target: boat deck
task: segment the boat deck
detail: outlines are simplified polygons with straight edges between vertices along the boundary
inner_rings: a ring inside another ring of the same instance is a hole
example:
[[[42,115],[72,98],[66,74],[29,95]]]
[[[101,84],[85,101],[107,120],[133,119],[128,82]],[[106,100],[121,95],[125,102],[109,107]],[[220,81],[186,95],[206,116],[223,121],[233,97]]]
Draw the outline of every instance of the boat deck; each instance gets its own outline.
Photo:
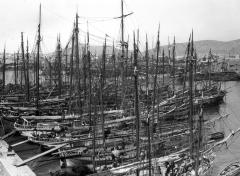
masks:
[[[0,140],[0,175],[3,176],[36,176],[36,175],[27,165],[19,166],[21,167],[14,166],[17,164],[22,162],[22,160],[13,150],[9,152],[8,150],[8,146],[9,146],[4,140]]]

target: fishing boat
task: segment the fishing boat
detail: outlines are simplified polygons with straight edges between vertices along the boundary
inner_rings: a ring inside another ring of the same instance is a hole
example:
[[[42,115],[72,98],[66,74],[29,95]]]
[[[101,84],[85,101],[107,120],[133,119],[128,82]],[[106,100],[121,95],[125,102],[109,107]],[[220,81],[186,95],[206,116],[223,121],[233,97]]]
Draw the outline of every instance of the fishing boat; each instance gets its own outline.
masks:
[[[196,98],[196,101],[202,102],[205,107],[213,105],[218,105],[221,101],[222,103],[224,96],[225,98],[226,92],[226,91],[221,90],[215,93],[213,93],[209,95],[204,96],[201,98]]]
[[[23,123],[21,125],[17,120],[14,124],[14,128],[22,135],[27,137],[32,136],[33,132],[37,132],[36,131],[40,133],[49,132],[59,132],[63,130],[63,129],[59,123],[57,122],[50,122],[46,123],[40,122],[34,125],[30,123],[30,122],[25,119],[23,119]]]
[[[79,116],[73,115],[67,115],[65,116],[23,116],[18,119],[14,124],[15,129],[25,135],[24,131],[27,131],[28,136],[32,133],[37,131],[38,132],[48,132],[55,131],[55,128],[61,129],[63,129],[58,131],[72,131],[76,130],[80,133],[81,132],[85,132],[89,131],[92,127],[87,120],[85,122],[84,118],[86,117],[82,116],[82,120],[79,120]],[[105,128],[114,128],[127,127],[130,125],[132,125],[134,120],[135,120],[135,116],[126,117],[122,117],[116,116],[113,114],[117,112],[115,111],[107,111],[105,112],[106,116]],[[102,126],[99,123],[98,127]]]
[[[218,175],[219,176],[236,176],[240,174],[240,162],[236,162],[232,163],[222,170]]]
[[[225,134],[222,132],[215,132],[217,133],[213,133],[209,135],[209,139],[212,140],[219,140],[223,139]]]
[[[175,57],[175,36],[173,43],[172,59],[169,49],[169,59],[171,70],[170,82],[164,82],[165,71],[164,64],[164,49],[162,53],[163,66],[161,71],[160,60],[160,25],[158,31],[156,55],[149,67],[149,61],[147,35],[146,39],[146,65],[143,65],[143,60],[138,57],[139,41],[136,42],[134,33],[133,57],[129,59],[128,47],[129,43],[124,41],[124,18],[131,14],[123,14],[123,0],[121,0],[122,6],[122,12],[120,17],[122,25],[121,54],[117,64],[113,46],[113,54],[111,58],[107,57],[106,50],[107,46],[105,38],[101,60],[93,58],[89,47],[89,32],[87,32],[86,42],[83,52],[79,52],[78,31],[79,17],[77,13],[72,34],[65,49],[61,50],[60,37],[58,35],[55,63],[48,61],[50,66],[50,87],[41,89],[39,72],[41,67],[40,63],[41,21],[41,8],[37,37],[37,53],[34,64],[36,85],[25,94],[21,93],[5,96],[6,102],[0,103],[0,108],[4,119],[14,122],[15,129],[28,138],[30,142],[49,148],[56,148],[61,145],[53,155],[57,156],[60,161],[62,168],[86,168],[97,175],[131,175],[136,173],[152,175],[152,168],[159,171],[170,168],[166,163],[175,163],[179,165],[186,162],[187,168],[196,163],[196,171],[202,176],[209,172],[214,159],[212,150],[207,147],[207,153],[201,144],[202,140],[202,125],[208,123],[203,123],[202,114],[198,113],[199,106],[217,104],[222,100],[226,93],[211,83],[206,88],[202,86],[198,91],[194,83],[194,63],[198,59],[194,55],[193,36],[192,32],[192,41],[188,43],[188,48],[186,72],[189,71],[189,89],[176,90]],[[223,134],[219,132],[209,135],[210,140],[225,139]],[[71,55],[69,64],[68,59],[68,45],[71,45]],[[28,96],[28,101],[20,102],[20,97]],[[213,141],[213,145],[221,144],[225,141]],[[31,92],[35,94],[30,101],[29,97]],[[67,57],[64,65],[63,64],[63,55]],[[82,58],[78,57],[80,53],[84,54]],[[162,83],[158,78],[163,76]],[[62,70],[65,65],[65,75]],[[63,75],[66,79],[63,84]],[[51,85],[54,78],[54,86]]]

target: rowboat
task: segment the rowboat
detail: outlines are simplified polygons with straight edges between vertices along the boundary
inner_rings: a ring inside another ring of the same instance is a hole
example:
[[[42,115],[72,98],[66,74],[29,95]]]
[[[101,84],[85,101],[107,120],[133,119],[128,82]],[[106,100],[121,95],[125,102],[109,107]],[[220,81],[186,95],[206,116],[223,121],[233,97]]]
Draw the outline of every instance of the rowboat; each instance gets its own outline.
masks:
[[[225,138],[224,137],[224,133],[222,132],[215,132],[217,133],[213,133],[209,135],[209,139],[212,140],[217,140]]]
[[[236,162],[232,163],[226,167],[226,168],[222,170],[218,176],[238,176],[236,175],[240,174],[240,162]]]

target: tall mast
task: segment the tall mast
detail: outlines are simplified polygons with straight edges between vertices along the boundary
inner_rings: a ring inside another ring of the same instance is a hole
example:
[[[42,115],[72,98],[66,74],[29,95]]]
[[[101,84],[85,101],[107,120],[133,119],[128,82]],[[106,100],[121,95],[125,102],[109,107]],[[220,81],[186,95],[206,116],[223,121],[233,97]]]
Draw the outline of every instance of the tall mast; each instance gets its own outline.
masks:
[[[199,164],[200,164],[199,160],[201,148],[202,136],[202,130],[203,114],[203,108],[201,103],[201,107],[199,115],[199,119],[197,120],[199,120],[198,127],[198,143],[196,153],[196,163],[195,170],[196,176],[198,176]],[[201,100],[202,103],[204,101]]]
[[[193,135],[193,61],[194,63],[193,56],[193,31],[192,33],[191,50],[191,54],[189,60],[189,90],[190,106],[189,120],[190,128],[190,155],[193,160],[193,154],[194,146],[193,148],[194,143],[193,140],[194,142]]]
[[[134,81],[135,97],[135,108],[136,124],[136,138],[137,142],[136,140],[137,145],[136,160],[139,161],[140,147],[140,132],[139,134],[140,128],[140,123],[139,106],[138,107],[139,103],[138,97],[139,99],[138,92],[138,61],[137,63],[138,52],[135,40],[135,33],[133,34],[134,36],[134,46],[133,44],[134,52],[134,79],[135,77]],[[137,168],[137,176],[139,176],[139,171]]]
[[[92,82],[91,78],[92,80],[91,69],[91,58],[89,48],[89,32],[87,32],[87,49],[86,47],[87,51],[87,55],[88,67],[88,79],[89,85],[88,90],[89,88],[89,93],[88,97],[89,101],[88,100],[89,104],[89,114],[90,124],[92,124],[91,109],[92,100],[91,96],[92,92]]]
[[[169,62],[169,66],[171,66],[171,49],[170,45],[169,36],[168,37],[168,56]],[[171,75],[172,73],[172,68],[171,70]]]
[[[168,56],[170,61],[171,59],[170,60],[171,57],[171,50],[170,46],[169,35],[168,38]]]
[[[153,128],[154,124],[154,115],[155,111],[154,110],[155,106],[156,92],[157,79],[158,71],[159,56],[160,44],[159,36],[160,32],[160,23],[158,28],[157,43],[157,52],[156,65],[155,69],[154,82],[153,91],[153,95],[152,108],[153,108],[152,112],[153,112],[151,120],[150,120],[152,124],[151,123],[152,127]],[[152,128],[151,131],[151,137],[153,140],[153,130]]]
[[[148,78],[149,70],[149,56],[148,47],[148,43],[147,34],[146,37],[146,53],[145,57],[146,61],[146,88],[147,100],[146,104],[147,102],[147,112],[148,128],[148,153],[149,159],[148,157],[149,167],[149,176],[151,175],[151,137],[150,132],[151,130],[149,116],[149,101],[148,103],[149,97],[148,99],[149,95],[149,88],[148,90],[149,82],[149,76]]]
[[[148,83],[149,78],[148,77],[149,63],[149,59],[148,44],[148,39],[146,34],[146,50],[145,54],[146,66],[146,82],[147,94],[148,92],[148,85],[149,81]]]
[[[5,91],[5,70],[6,66],[5,68],[6,61],[5,54],[5,47],[4,45],[3,59],[3,79],[2,77],[3,84],[2,89],[3,91],[3,95]]]
[[[197,68],[197,53],[195,48],[194,53],[194,82],[196,82],[196,78]],[[195,95],[197,88],[197,84],[195,84],[194,89],[194,95]]]
[[[128,76],[128,58],[129,46],[128,48],[129,42],[129,35],[128,38],[126,45],[126,51],[125,64],[126,68],[125,66],[125,74],[127,78]]]
[[[88,60],[87,55],[88,54],[87,51],[88,53],[87,48],[87,44],[85,39],[85,46],[82,54],[83,70],[83,83],[84,97],[84,101],[86,101],[87,95],[87,82],[86,84],[87,80],[87,61],[88,63],[87,58]]]
[[[87,32],[87,50],[88,72],[89,89],[88,98],[89,99],[88,102],[89,103],[88,106],[89,114],[90,124],[93,125],[93,144],[94,156],[93,160],[94,170],[95,172],[95,130],[96,122],[97,118],[95,117],[96,115],[96,102],[95,105],[95,112],[94,119],[92,119],[92,111],[91,107],[92,101],[92,82],[91,78],[92,80],[91,69],[91,58],[89,48],[89,32]]]
[[[62,68],[61,59],[62,55],[61,57],[61,47],[60,40],[60,36],[59,34],[57,41],[57,61],[58,65],[57,63],[58,78],[58,95],[61,96],[62,92],[62,79],[61,75],[62,77],[61,72]]]
[[[48,61],[49,67],[49,83],[51,89],[52,87],[52,65],[50,61]]]
[[[23,85],[23,71],[21,63],[21,61],[19,61],[20,67],[19,65],[20,75],[20,84],[21,90],[23,87],[22,88]]]
[[[165,71],[165,57],[164,50],[163,48],[162,58],[162,62],[163,66],[162,70],[163,74],[163,86],[165,82],[165,75],[164,77]]]
[[[102,74],[101,72],[102,76],[102,81],[104,82],[102,82],[104,85],[106,77],[105,75],[106,69],[106,39],[105,37],[104,47],[103,48],[102,63]]]
[[[210,90],[211,87],[211,58],[212,56],[211,49],[209,50],[208,63],[208,84]]]
[[[33,58],[33,85],[36,86],[36,56],[34,53]]]
[[[37,50],[36,65],[36,107],[37,109],[36,114],[39,115],[39,65],[40,53],[40,49],[41,33],[41,5],[40,3],[39,14],[39,18],[38,31],[37,46]]]
[[[80,84],[80,74],[79,59],[79,46],[78,35],[79,31],[78,24],[78,13],[76,13],[76,20],[75,35],[75,48],[76,64],[76,70],[77,86],[77,90],[79,98],[78,104],[79,102],[79,108],[80,112],[82,112],[81,103],[81,94],[80,87],[81,89]]]
[[[124,66],[124,53],[125,55],[124,50],[124,44],[125,46],[124,39],[124,13],[123,4],[123,0],[121,0],[121,62],[120,60],[121,64],[121,80],[122,78],[121,83],[122,85],[121,86],[122,96],[121,94],[122,98],[124,96],[125,86],[124,68],[125,64]]]
[[[30,101],[30,87],[29,83],[30,85],[29,74],[29,48],[28,41],[27,39],[27,43],[26,58],[26,71],[27,83],[26,81],[27,87],[27,101]]]
[[[14,51],[14,81],[16,86],[17,84],[17,75],[16,62],[16,55]]]
[[[65,78],[64,76],[65,80],[65,84],[67,87],[67,72],[68,58],[68,44],[67,47],[65,49]]]
[[[101,68],[100,83],[100,102],[101,114],[102,134],[103,145],[104,153],[104,157],[106,152],[105,140],[104,129],[105,129],[104,125],[105,123],[104,110],[103,101],[103,97],[104,91],[103,93],[105,82],[105,67],[106,51],[106,37],[105,40],[103,49],[102,64]],[[106,164],[106,156],[105,158],[105,166]]]
[[[95,143],[96,139],[95,141],[96,135],[96,121],[98,117],[97,116],[97,107],[95,102],[94,107],[94,111],[93,124],[93,139],[92,143],[93,147],[93,170],[95,173],[96,165],[95,159],[96,153],[96,141]],[[95,97],[95,101],[96,101],[96,95]]]
[[[123,4],[123,0],[121,0],[121,41],[122,55],[122,59],[124,56],[124,15]]]
[[[186,86],[187,77],[187,73],[189,69],[189,62],[190,48],[191,35],[190,35],[187,47],[187,55],[185,63],[184,77],[183,86],[183,90],[185,90]]]
[[[175,35],[174,37],[173,45],[173,49],[172,53],[173,51],[172,55],[173,59],[172,57],[173,61],[173,91],[175,95]]]
[[[117,94],[118,93],[117,90],[118,87],[117,82],[117,78],[116,63],[116,57],[115,52],[114,41],[113,43],[113,47],[112,54],[113,64],[114,74],[114,78],[115,92],[115,103],[116,109],[118,107]]]
[[[70,95],[69,110],[71,114],[72,109],[72,105],[70,104],[72,104],[71,100],[72,100],[73,83],[73,65],[74,51],[74,31],[75,29],[73,29],[72,42],[71,54],[70,63],[70,90],[69,95],[70,93],[69,97]],[[75,28],[75,24],[74,23],[74,28]]]
[[[124,14],[123,1],[124,0],[121,0],[121,16],[116,18],[117,20],[117,18],[121,18],[121,43],[120,41],[121,46],[121,50],[120,65],[121,81],[121,96],[124,97],[125,91],[125,79],[126,73],[125,68],[127,67],[127,63],[125,63],[127,58],[125,60],[125,47],[127,47],[127,45],[124,40],[124,18],[134,13]],[[122,100],[122,105],[122,107],[124,103]],[[124,98],[121,99],[123,100]]]
[[[18,75],[19,69],[19,49],[17,53],[16,64],[16,73],[17,85],[19,82],[19,78],[18,77],[19,73]]]
[[[26,92],[27,90],[27,81],[26,68],[25,57],[24,48],[23,33],[22,31],[21,33],[21,47],[22,53],[21,51],[22,55],[22,70],[24,78],[24,85]],[[27,92],[26,93],[27,95]]]

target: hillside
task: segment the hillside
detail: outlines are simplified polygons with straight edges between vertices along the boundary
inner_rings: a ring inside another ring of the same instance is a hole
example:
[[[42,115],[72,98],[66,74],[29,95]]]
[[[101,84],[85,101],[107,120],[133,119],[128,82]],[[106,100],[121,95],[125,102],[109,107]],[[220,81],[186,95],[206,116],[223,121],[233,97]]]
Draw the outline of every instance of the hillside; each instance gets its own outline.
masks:
[[[194,44],[197,49],[197,52],[199,56],[203,56],[208,54],[211,47],[212,53],[225,56],[229,55],[229,53],[234,55],[236,54],[240,54],[240,39],[236,39],[238,40],[227,41],[223,41],[209,40],[205,40],[195,41]],[[186,50],[187,43],[177,43],[176,46],[176,55],[179,56],[183,56]],[[100,55],[102,54],[102,46],[92,46],[91,49],[92,52],[97,54]],[[111,53],[112,51],[112,47],[107,47],[107,53]],[[161,49],[164,48],[165,52],[167,52],[167,50],[168,46],[166,45],[164,46],[162,46]]]
[[[236,40],[228,41],[227,42],[212,40],[207,40],[195,41],[194,44],[197,50],[197,52],[199,56],[203,56],[209,53],[210,47],[214,54],[221,55],[226,55],[224,56],[231,54],[240,54],[240,39]],[[177,43],[176,46],[176,54],[179,56],[185,55],[184,54],[186,50],[187,43]],[[163,46],[166,52],[167,50],[167,46]]]
[[[197,49],[197,52],[199,56],[203,56],[208,54],[211,47],[212,53],[219,55],[225,56],[229,55],[229,53],[234,55],[236,54],[240,54],[240,39],[237,40],[228,41],[224,42],[225,41],[207,40],[195,41],[194,44]],[[176,43],[176,55],[179,56],[183,56],[186,50],[187,43]],[[94,54],[98,54],[96,55],[101,56],[103,47],[101,46],[90,46],[90,51]],[[112,46],[107,46],[107,54],[111,54],[112,52]],[[168,46],[166,45],[165,45],[161,47],[161,51],[164,48],[166,54]],[[82,50],[84,46],[83,44],[80,44],[80,50]],[[68,48],[68,53],[71,53],[71,48]],[[150,49],[149,53],[152,54],[153,50],[154,49]],[[54,53],[50,53],[47,55],[54,55]],[[115,49],[116,52],[119,52],[117,51],[119,50]],[[142,51],[143,53],[145,52],[143,51]]]

